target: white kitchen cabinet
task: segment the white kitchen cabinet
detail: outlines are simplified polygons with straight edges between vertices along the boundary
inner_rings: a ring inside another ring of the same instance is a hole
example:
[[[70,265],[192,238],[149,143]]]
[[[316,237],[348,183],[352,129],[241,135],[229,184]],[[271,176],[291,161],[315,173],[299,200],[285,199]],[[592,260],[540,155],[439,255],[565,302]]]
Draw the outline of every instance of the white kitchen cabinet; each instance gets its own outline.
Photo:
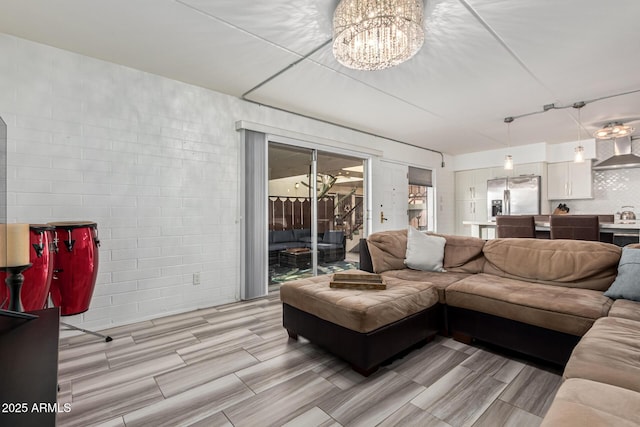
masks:
[[[470,235],[470,226],[463,226],[462,221],[487,221],[487,180],[491,178],[491,168],[480,169],[463,171],[456,172],[455,178],[456,186],[456,192],[455,196],[456,200],[456,233],[463,235]]]
[[[548,164],[547,177],[548,200],[588,199],[592,198],[592,182],[591,161],[586,161],[582,163],[569,162],[553,163]]]
[[[487,180],[491,178],[491,169],[486,168],[484,169],[469,170],[456,172],[455,178],[456,184],[456,200],[467,200],[486,199],[487,185]]]

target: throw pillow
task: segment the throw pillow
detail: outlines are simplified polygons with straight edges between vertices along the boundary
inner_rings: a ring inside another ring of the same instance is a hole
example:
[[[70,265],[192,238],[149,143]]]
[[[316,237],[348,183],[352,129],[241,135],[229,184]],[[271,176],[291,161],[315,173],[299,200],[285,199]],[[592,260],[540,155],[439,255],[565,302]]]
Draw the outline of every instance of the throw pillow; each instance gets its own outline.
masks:
[[[640,302],[640,249],[625,247],[622,252],[618,267],[618,273],[616,278],[610,287],[603,295],[613,299],[623,299],[632,300]]]
[[[444,272],[443,264],[444,254],[444,249],[446,242],[445,238],[437,236],[429,236],[417,230],[413,227],[409,227],[407,238],[407,246],[405,264],[410,268],[417,270]]]

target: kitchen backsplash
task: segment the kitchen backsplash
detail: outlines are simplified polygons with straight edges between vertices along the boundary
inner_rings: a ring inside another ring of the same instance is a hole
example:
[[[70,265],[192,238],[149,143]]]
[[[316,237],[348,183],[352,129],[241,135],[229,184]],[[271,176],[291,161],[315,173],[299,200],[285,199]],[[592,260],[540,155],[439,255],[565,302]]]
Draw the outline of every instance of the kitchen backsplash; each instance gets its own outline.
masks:
[[[556,201],[551,205],[552,210],[559,203],[565,203],[571,209],[570,213],[579,214],[609,214],[620,212],[622,206],[634,206],[637,214],[640,210],[640,168],[631,168],[627,169],[593,171],[593,199],[587,200],[578,200]],[[613,141],[599,141],[596,146],[598,159],[594,163],[607,159],[613,155]],[[632,152],[636,154],[640,153],[640,140],[634,140],[632,144]]]

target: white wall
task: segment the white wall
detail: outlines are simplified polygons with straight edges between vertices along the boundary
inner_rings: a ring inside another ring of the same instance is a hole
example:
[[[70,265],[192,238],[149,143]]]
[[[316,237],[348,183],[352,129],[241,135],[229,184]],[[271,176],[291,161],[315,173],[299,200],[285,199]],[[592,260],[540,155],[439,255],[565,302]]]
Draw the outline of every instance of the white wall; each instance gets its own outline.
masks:
[[[450,166],[442,170],[437,154],[244,102],[234,97],[6,35],[0,34],[0,114],[8,124],[8,222],[44,223],[59,220],[90,220],[98,222],[101,241],[99,275],[90,310],[67,321],[96,329],[224,303],[239,299],[240,241],[239,159],[240,137],[234,126],[237,120],[244,120],[322,137],[339,147],[344,143],[382,151],[384,158],[434,170],[438,196],[438,229],[442,232],[453,232],[453,174]],[[201,272],[201,285],[192,285],[192,273]],[[374,205],[380,197],[373,188]]]
[[[538,143],[499,149],[465,154],[455,156],[454,163],[454,168],[456,171],[477,169],[493,167],[503,167],[505,156],[509,154],[513,156],[514,164],[523,164],[545,162],[551,163],[567,161],[573,161],[574,157],[574,148],[581,144],[585,150],[585,159],[592,159],[596,157],[595,139],[592,138],[579,141],[573,141],[557,144]]]

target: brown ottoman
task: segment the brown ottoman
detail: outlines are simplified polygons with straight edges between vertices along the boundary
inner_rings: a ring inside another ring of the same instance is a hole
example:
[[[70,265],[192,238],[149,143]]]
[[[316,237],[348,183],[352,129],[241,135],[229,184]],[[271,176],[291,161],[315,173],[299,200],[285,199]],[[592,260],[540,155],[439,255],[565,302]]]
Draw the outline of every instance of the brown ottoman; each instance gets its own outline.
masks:
[[[608,384],[635,391],[640,393],[640,322],[616,317],[604,317],[596,321],[593,326],[583,337],[574,350],[563,374],[564,378],[581,378]]]
[[[640,426],[640,394],[626,389],[610,385],[582,379],[571,379],[564,382],[558,391],[554,400],[540,427],[608,427],[612,426],[621,427]]]
[[[409,281],[393,278],[385,278],[387,290],[375,290],[334,289],[329,286],[332,276],[326,275],[284,283],[280,289],[280,296],[283,303],[283,324],[292,339],[300,335],[349,362],[356,371],[366,376],[375,371],[381,363],[416,344],[431,338],[438,332],[442,323],[442,313],[437,291],[430,283]],[[363,273],[356,269],[351,272]]]

